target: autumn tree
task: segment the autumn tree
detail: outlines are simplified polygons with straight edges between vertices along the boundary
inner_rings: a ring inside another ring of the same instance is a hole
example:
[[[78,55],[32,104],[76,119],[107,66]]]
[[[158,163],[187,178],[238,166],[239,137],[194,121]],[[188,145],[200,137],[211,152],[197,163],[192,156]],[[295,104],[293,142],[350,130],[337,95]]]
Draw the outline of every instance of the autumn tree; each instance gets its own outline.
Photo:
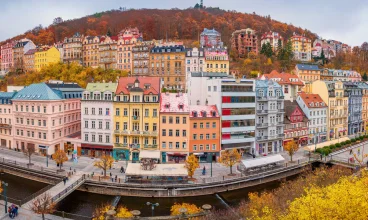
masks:
[[[292,162],[292,159],[293,155],[297,152],[299,148],[297,143],[294,141],[290,141],[286,143],[284,147],[284,150],[287,151],[288,155],[289,154],[291,162]]]
[[[202,212],[203,210],[199,207],[194,204],[184,203],[174,203],[176,204],[172,205],[170,211],[172,216],[177,216],[183,214],[180,211],[181,208],[184,208],[188,211],[184,214],[191,215],[196,214]]]
[[[57,150],[52,156],[53,160],[58,164],[59,164],[59,168],[60,172],[62,170],[61,168],[63,163],[69,160],[68,159],[68,158],[66,153],[62,150]]]
[[[241,161],[241,156],[237,149],[233,149],[231,150],[226,150],[221,153],[220,162],[221,163],[226,166],[229,167],[230,167],[230,175],[232,175],[232,168],[233,166]]]
[[[114,161],[113,157],[108,154],[105,154],[103,155],[99,158],[100,159],[94,162],[94,166],[99,168],[103,170],[104,174],[104,177],[106,177],[106,173],[108,168],[111,168]]]
[[[188,156],[188,157],[185,162],[185,168],[186,168],[188,172],[188,176],[191,178],[193,177],[194,173],[197,168],[200,168],[198,158],[196,156],[192,154],[193,155]]]
[[[23,153],[24,153],[25,156],[28,157],[29,161],[28,165],[34,165],[31,162],[31,158],[32,156],[35,152],[35,146],[32,144],[28,144]]]
[[[116,208],[112,206],[105,204],[95,209],[94,214],[93,220],[105,220],[106,218],[106,212],[110,210],[114,210]],[[116,214],[112,217],[121,218],[129,218],[133,217],[132,213],[124,206],[118,206],[116,209]]]
[[[55,206],[56,204],[52,201],[52,197],[49,194],[45,193],[41,195],[32,200],[31,205],[30,203],[30,208],[33,212],[37,214],[41,214],[43,220],[45,220],[45,214],[50,214],[54,212],[55,210]]]

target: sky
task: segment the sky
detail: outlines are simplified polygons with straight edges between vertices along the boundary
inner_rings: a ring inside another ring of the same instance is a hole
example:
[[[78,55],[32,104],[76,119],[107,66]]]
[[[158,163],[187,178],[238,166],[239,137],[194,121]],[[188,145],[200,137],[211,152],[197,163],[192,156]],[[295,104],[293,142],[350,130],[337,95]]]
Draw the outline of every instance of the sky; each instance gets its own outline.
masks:
[[[235,10],[241,12],[252,13],[254,12],[260,15],[270,15],[272,19],[302,27],[308,29],[317,34],[325,39],[331,39],[338,40],[353,46],[358,46],[367,40],[368,32],[368,7],[367,0],[287,0],[204,0],[204,6],[219,7],[226,10]],[[44,26],[50,25],[55,17],[62,17],[64,20],[77,18],[103,11],[114,9],[121,7],[132,8],[157,8],[164,9],[177,8],[184,9],[195,5],[199,0],[89,0],[1,0],[0,5],[1,10],[0,15],[0,41],[10,38],[31,29],[40,24]]]

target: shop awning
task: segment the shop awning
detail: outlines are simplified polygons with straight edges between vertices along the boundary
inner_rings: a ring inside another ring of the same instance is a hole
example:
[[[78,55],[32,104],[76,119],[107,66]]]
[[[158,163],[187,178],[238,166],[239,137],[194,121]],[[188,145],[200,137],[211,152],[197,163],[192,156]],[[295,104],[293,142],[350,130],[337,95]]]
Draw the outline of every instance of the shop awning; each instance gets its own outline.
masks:
[[[140,163],[129,163],[125,173],[126,176],[155,176],[160,177],[165,176],[172,177],[176,176],[185,177],[188,175],[187,169],[184,166],[184,164],[158,164],[154,165],[157,166],[152,170],[143,170]]]
[[[273,155],[265,157],[258,158],[252,159],[242,160],[242,164],[244,165],[246,169],[263,166],[274,163],[284,162],[286,160],[279,154],[275,155]]]
[[[187,156],[187,154],[175,153],[167,153],[167,155],[172,156],[179,156],[183,157]]]
[[[143,158],[156,159],[160,159],[160,151],[158,150],[141,150],[139,154],[139,158],[141,159]]]
[[[97,149],[108,150],[112,150],[113,148],[113,146],[103,145],[86,144],[84,144],[82,143],[81,146],[82,150],[84,148],[93,149]]]

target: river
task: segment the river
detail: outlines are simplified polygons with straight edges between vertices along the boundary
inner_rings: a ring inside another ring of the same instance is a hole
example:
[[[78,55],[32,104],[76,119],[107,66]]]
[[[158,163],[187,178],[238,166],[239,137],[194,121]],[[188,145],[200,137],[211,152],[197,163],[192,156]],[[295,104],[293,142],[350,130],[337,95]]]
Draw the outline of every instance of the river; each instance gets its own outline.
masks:
[[[168,198],[157,198],[121,197],[119,204],[125,206],[130,210],[137,210],[141,211],[141,216],[151,216],[151,207],[146,205],[147,202],[155,203],[159,203],[159,206],[155,208],[154,215],[169,215],[171,206],[175,203],[183,203],[181,202],[192,203],[201,206],[204,204],[210,204],[216,209],[227,209],[227,204],[231,206],[236,205],[242,200],[248,199],[248,192],[261,192],[265,190],[271,190],[278,187],[280,184],[280,180],[260,185],[228,192],[220,193],[217,195],[212,195],[196,197]],[[56,210],[91,217],[95,209],[95,208],[104,204],[111,204],[115,197],[114,196],[97,194],[79,191],[75,191],[63,200],[57,204]],[[8,196],[15,199],[22,199],[36,192],[46,186],[47,184],[42,183],[7,174],[1,174],[0,179],[8,183]],[[288,177],[292,179],[296,177]]]

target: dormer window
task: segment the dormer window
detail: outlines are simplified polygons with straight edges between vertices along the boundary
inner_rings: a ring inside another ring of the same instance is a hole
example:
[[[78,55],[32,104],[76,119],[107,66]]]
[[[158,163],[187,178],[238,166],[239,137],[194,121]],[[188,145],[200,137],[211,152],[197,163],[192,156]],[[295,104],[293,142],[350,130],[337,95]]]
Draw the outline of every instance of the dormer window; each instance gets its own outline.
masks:
[[[311,102],[310,105],[312,108],[314,106],[313,102]]]
[[[201,111],[202,117],[206,117],[207,116],[207,112],[205,111]]]
[[[184,104],[183,103],[179,103],[178,106],[178,108],[182,110],[184,106]]]
[[[212,117],[216,117],[216,112],[214,111],[211,112],[212,116]]]
[[[170,103],[166,103],[165,106],[166,109],[169,109],[170,107]]]
[[[197,117],[197,112],[195,111],[193,111],[193,117]]]

